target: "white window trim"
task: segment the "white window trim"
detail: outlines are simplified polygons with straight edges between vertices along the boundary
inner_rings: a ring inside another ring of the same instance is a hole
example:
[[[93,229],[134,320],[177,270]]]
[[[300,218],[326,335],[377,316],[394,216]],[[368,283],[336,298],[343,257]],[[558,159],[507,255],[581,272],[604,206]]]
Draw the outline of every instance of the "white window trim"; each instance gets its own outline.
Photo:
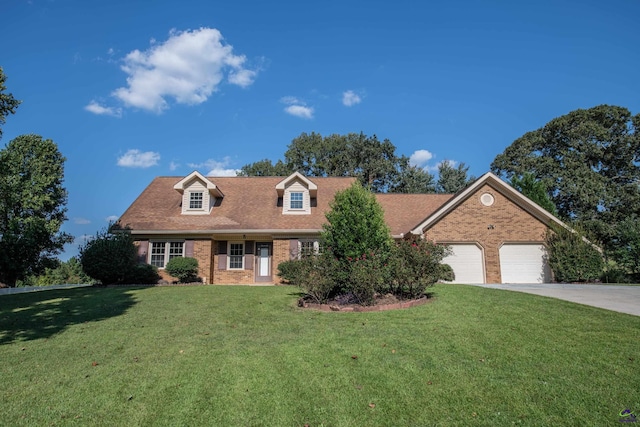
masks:
[[[153,253],[153,243],[165,243],[163,261],[163,266],[157,266],[157,268],[162,270],[166,268],[166,266],[169,261],[171,243],[182,243],[182,252],[181,257],[185,257],[185,240],[152,240],[149,242],[150,246],[148,252],[148,261],[147,259],[148,264],[152,265],[152,255],[157,255]]]
[[[305,200],[305,193],[301,191],[291,191],[289,194],[289,210],[294,211],[300,211],[304,210]],[[295,195],[300,195],[300,200],[294,200],[293,197]],[[298,202],[300,203],[300,207],[293,207],[294,202]]]
[[[244,241],[229,241],[227,245],[227,269],[230,270],[237,270],[235,271],[244,270],[245,268],[245,264],[246,246]],[[237,244],[242,245],[242,257],[241,255],[242,264],[241,268],[233,267],[231,267],[231,260],[232,256],[237,256],[231,254],[231,248],[232,244]]]
[[[204,211],[206,210],[205,205],[205,201],[204,192],[202,191],[190,191],[189,193],[189,197],[188,204],[189,202],[188,210],[191,211]],[[191,207],[192,200],[193,202],[192,196],[197,194],[201,195],[200,196],[200,200],[201,206],[200,208],[195,208]]]

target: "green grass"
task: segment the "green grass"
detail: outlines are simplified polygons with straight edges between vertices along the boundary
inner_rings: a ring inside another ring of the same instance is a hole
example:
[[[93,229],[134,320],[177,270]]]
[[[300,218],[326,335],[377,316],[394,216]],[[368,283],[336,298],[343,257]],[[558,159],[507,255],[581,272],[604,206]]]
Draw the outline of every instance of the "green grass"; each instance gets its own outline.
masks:
[[[315,426],[387,426],[616,425],[619,412],[627,408],[640,412],[640,318],[522,293],[453,285],[438,285],[434,302],[407,310],[366,313],[321,313],[297,308],[295,287],[184,287],[75,289],[0,296],[0,425],[114,425]]]

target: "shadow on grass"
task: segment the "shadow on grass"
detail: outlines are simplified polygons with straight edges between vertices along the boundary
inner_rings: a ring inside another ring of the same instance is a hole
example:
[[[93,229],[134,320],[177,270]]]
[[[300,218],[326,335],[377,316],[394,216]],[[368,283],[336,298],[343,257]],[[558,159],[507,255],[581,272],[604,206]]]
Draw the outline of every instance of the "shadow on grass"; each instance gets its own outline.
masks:
[[[99,321],[124,314],[136,301],[130,292],[132,288],[89,288],[70,289],[46,291],[9,295],[0,297],[0,345],[51,337],[63,331],[69,326],[81,323]]]

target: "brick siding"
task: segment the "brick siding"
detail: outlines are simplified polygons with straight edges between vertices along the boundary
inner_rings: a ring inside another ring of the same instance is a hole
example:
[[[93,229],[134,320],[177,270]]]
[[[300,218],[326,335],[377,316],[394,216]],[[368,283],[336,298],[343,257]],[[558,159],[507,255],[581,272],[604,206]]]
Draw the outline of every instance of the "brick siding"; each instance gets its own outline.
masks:
[[[481,246],[484,252],[486,279],[487,283],[502,283],[501,276],[499,250],[504,243],[544,243],[547,226],[511,201],[501,193],[489,185],[484,185],[475,192],[451,212],[428,229],[424,235],[428,238],[443,243],[476,243]],[[489,193],[495,198],[492,206],[484,206],[480,200],[480,196],[485,193]]]

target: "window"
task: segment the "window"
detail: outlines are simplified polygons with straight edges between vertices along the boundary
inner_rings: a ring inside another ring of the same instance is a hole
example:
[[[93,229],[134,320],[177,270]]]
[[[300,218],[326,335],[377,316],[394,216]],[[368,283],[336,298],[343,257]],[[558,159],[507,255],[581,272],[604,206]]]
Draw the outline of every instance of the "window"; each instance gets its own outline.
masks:
[[[201,192],[191,192],[190,195],[189,205],[189,209],[202,209],[203,207],[203,193]]]
[[[300,240],[298,247],[299,253],[298,257],[300,258],[313,255],[317,255],[322,252],[322,248],[317,240]]]
[[[303,209],[303,193],[301,192],[291,192],[290,195],[290,209]]]
[[[176,257],[182,257],[184,252],[184,242],[177,242],[151,242],[150,260],[150,264],[160,268],[164,268],[169,260]]]
[[[244,243],[229,243],[229,269],[243,269],[244,267],[243,263],[244,257]]]

